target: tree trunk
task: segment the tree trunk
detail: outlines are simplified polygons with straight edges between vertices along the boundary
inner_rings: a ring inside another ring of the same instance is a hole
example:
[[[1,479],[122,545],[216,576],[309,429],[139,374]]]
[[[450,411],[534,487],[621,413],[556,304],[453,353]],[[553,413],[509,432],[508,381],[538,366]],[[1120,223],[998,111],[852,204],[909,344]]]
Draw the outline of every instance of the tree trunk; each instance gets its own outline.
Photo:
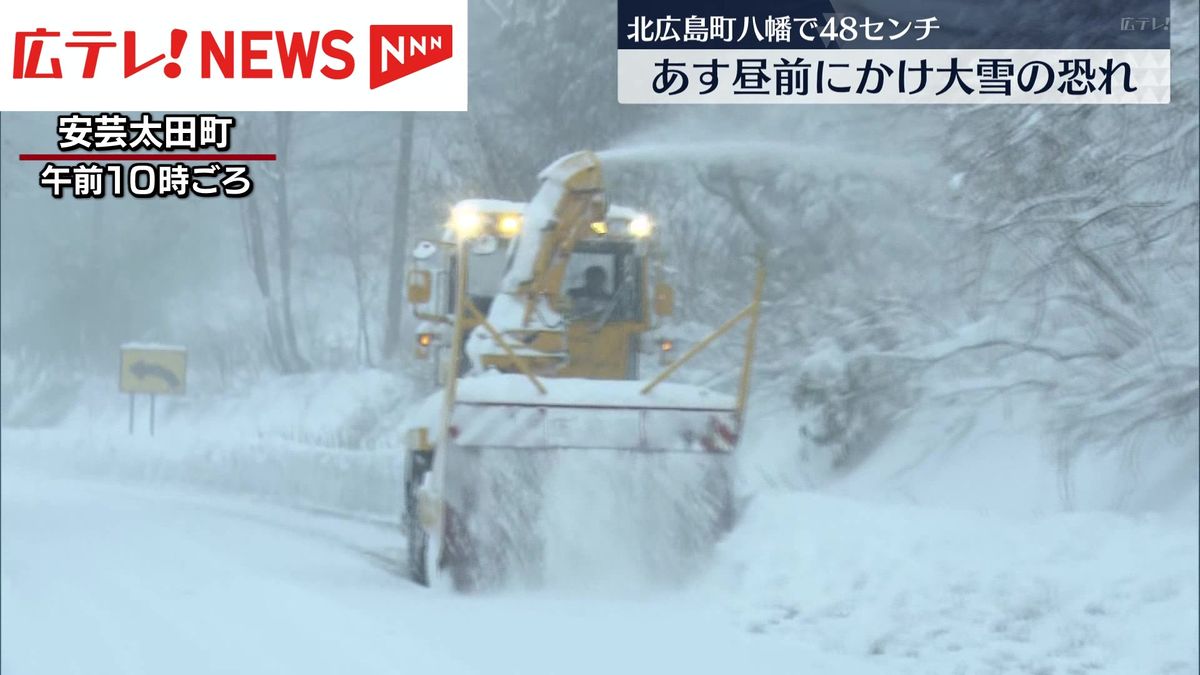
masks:
[[[351,258],[351,263],[353,268],[357,309],[357,346],[359,363],[369,367],[373,367],[369,329],[369,319],[364,278],[365,274],[363,260],[357,248]]]
[[[276,118],[278,169],[276,208],[276,222],[278,230],[278,252],[280,272],[280,308],[287,358],[287,370],[291,372],[302,372],[308,370],[309,365],[300,352],[296,335],[292,309],[291,284],[291,272],[292,236],[287,187],[287,160],[290,137],[291,114],[287,112],[277,112]]]
[[[389,264],[387,299],[387,313],[382,353],[385,359],[391,359],[398,351],[405,299],[404,276],[409,245],[407,240],[409,208],[411,199],[411,166],[415,118],[412,112],[400,113],[399,140],[399,151],[397,161],[397,174],[392,229],[392,246]]]
[[[287,371],[285,352],[278,321],[275,312],[275,305],[271,295],[270,270],[267,256],[265,237],[257,204],[252,198],[242,203],[242,214],[246,237],[247,255],[261,296],[264,302],[264,310],[267,329],[267,352],[276,368],[282,371]]]

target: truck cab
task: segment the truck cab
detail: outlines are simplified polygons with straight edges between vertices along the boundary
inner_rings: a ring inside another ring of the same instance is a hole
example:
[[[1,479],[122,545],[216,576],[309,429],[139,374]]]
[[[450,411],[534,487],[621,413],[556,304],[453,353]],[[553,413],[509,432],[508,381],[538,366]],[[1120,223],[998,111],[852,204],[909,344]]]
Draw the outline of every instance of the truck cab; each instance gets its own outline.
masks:
[[[637,379],[642,335],[651,329],[655,317],[671,313],[670,290],[660,283],[651,290],[650,277],[654,275],[652,223],[647,215],[621,205],[608,205],[603,220],[597,220],[574,242],[559,285],[564,291],[538,308],[534,323],[553,330],[509,333],[505,339],[519,351],[525,350],[529,367],[540,375],[602,379]],[[525,311],[509,298],[501,298],[504,277],[511,268],[525,218],[527,203],[488,199],[469,199],[455,203],[438,239],[421,241],[415,248],[409,278],[409,300],[418,319],[417,358],[434,360],[438,381],[443,382],[455,310],[455,291],[463,255],[467,271],[465,296],[475,310],[462,316],[463,358],[459,359],[459,376],[473,367],[515,372],[509,355],[500,351],[488,331],[476,330],[488,314]]]

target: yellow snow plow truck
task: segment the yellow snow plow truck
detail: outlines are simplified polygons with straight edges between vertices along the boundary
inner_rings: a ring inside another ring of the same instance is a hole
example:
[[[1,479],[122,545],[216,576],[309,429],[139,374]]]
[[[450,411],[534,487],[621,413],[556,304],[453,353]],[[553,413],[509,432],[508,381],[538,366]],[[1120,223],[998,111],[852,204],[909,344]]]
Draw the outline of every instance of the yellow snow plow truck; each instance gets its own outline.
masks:
[[[571,556],[571,539],[617,539],[629,555],[660,562],[664,548],[695,556],[730,527],[733,515],[730,457],[741,433],[765,271],[760,260],[750,303],[713,332],[673,359],[671,340],[653,340],[662,318],[673,313],[674,291],[663,281],[656,261],[654,228],[649,216],[607,202],[599,158],[588,151],[562,157],[540,173],[541,186],[531,201],[468,200],[455,205],[440,241],[422,241],[415,249],[407,281],[408,301],[419,321],[416,356],[430,360],[440,388],[406,418],[405,524],[411,578],[422,584],[444,579],[459,590],[480,589],[514,581],[542,582],[548,560],[579,566],[595,556]],[[667,380],[706,346],[744,320],[747,326],[738,390],[734,396]],[[590,460],[623,466],[621,475],[596,492],[601,472]],[[607,497],[619,511],[597,521],[598,498]],[[642,378],[641,363],[654,366],[652,376]]]

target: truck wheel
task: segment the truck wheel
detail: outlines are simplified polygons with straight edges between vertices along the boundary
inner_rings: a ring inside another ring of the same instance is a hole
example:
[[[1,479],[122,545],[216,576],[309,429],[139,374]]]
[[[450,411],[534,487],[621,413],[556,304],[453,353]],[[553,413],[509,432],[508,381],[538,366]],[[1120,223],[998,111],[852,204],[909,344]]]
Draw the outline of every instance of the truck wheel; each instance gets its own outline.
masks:
[[[426,554],[428,546],[428,535],[421,526],[415,514],[410,512],[405,516],[405,525],[407,545],[408,575],[412,581],[423,586],[429,586],[429,579],[426,558]]]

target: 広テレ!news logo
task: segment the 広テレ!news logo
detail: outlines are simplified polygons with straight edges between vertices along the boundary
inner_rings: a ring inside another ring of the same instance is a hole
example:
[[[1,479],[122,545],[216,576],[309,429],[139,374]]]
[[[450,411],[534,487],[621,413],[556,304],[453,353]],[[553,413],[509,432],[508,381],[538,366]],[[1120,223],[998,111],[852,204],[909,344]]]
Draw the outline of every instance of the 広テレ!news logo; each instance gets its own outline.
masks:
[[[96,109],[365,110],[466,110],[466,0],[385,7],[359,0],[338,3],[336,12],[324,5],[291,4],[286,15],[274,14],[269,7],[236,5],[226,0],[179,8],[167,15],[145,0],[130,3],[138,10],[113,14],[75,0],[43,6],[10,4],[0,10],[3,46],[0,50],[0,92],[8,110]]]

